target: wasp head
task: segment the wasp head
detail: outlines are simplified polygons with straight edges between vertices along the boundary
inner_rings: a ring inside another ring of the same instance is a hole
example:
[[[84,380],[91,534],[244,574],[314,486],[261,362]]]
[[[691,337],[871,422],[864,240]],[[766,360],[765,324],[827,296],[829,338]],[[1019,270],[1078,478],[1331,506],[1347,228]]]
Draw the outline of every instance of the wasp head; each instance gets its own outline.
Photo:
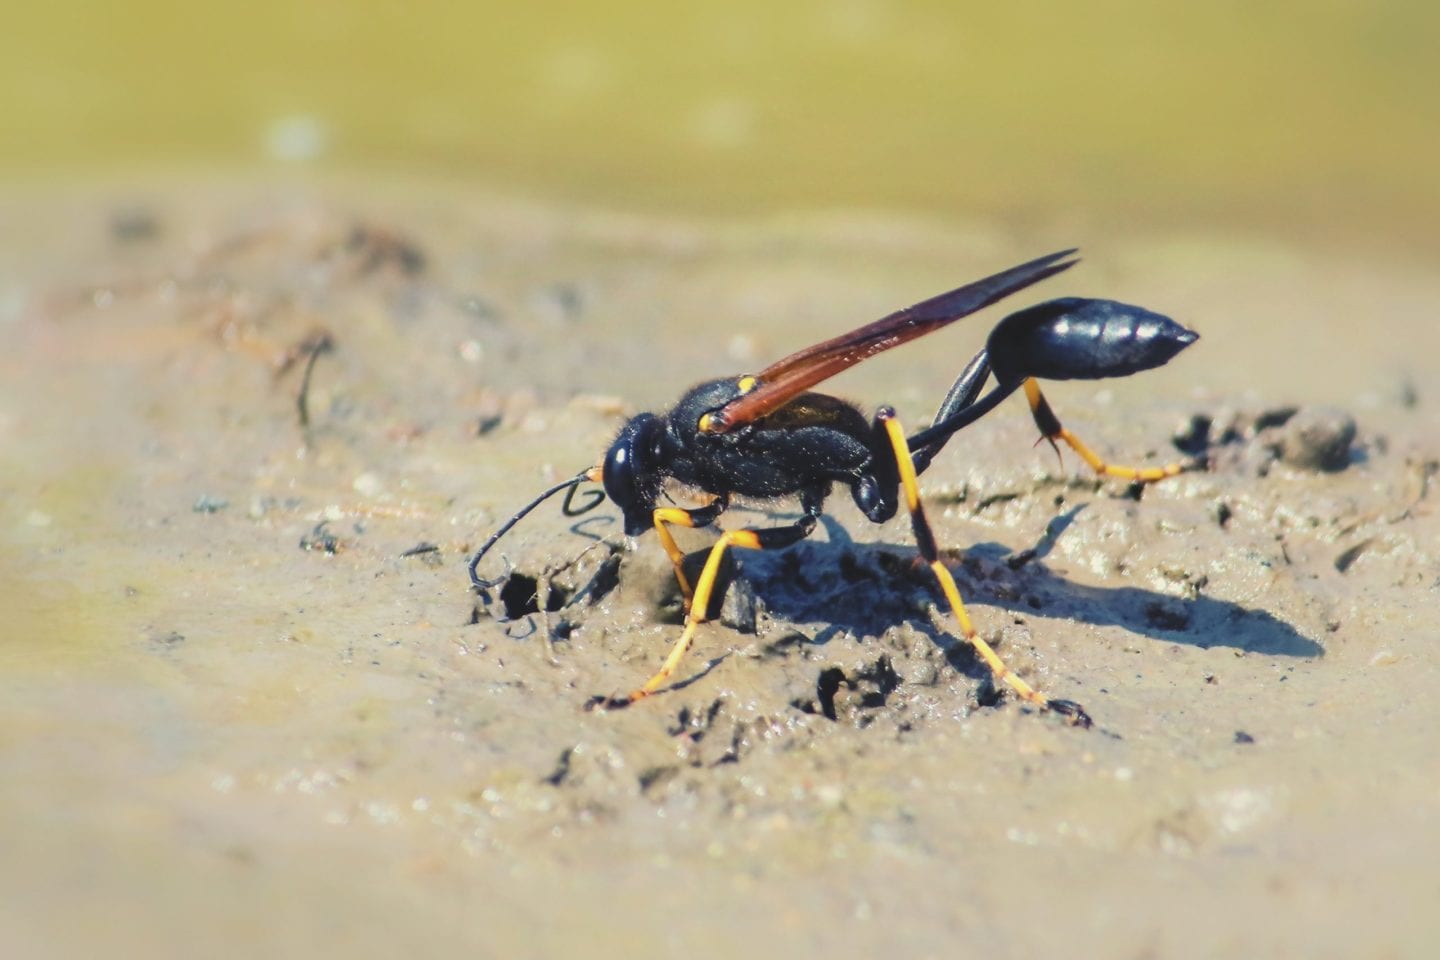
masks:
[[[607,452],[602,469],[602,481],[607,495],[623,513],[626,536],[637,536],[653,525],[653,513],[662,485],[664,422],[654,414],[641,414],[627,423]]]

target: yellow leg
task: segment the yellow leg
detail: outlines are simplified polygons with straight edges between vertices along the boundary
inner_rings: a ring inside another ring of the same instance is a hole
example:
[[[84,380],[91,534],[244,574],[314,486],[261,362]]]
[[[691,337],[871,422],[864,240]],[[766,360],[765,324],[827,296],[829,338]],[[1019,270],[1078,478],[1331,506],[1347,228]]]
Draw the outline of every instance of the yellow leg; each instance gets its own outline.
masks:
[[[974,629],[953,577],[939,557],[935,540],[921,503],[917,479],[903,430],[891,410],[883,410],[877,415],[883,423],[899,467],[900,481],[920,552],[939,582],[965,639],[975,650],[990,670],[996,684],[1004,683],[1023,699],[1041,709],[1053,710],[1066,716],[1076,725],[1089,726],[1092,721],[1080,705],[1070,701],[1051,699],[1040,693],[1008,668],[994,650]]]
[[[673,646],[659,670],[639,688],[627,695],[626,700],[632,703],[653,693],[669,681],[681,661],[692,645],[697,628],[705,620],[725,550],[732,546],[754,549],[761,547],[755,530],[726,531],[713,546],[697,582],[694,596],[683,632]]]
[[[1057,440],[1065,443],[1100,475],[1142,482],[1151,482],[1180,474],[1184,468],[1181,464],[1173,463],[1158,467],[1139,468],[1128,466],[1109,464],[1105,461],[1061,424],[1041,392],[1037,381],[1032,378],[1025,380],[1024,389],[1035,420],[1045,438],[1054,448]]]
[[[674,644],[658,671],[640,687],[623,697],[597,697],[586,703],[589,708],[600,706],[612,709],[627,706],[658,691],[670,681],[678,666],[693,644],[697,629],[706,619],[721,568],[725,551],[732,547],[748,549],[774,549],[790,545],[809,535],[816,523],[815,517],[808,514],[793,526],[761,530],[744,529],[724,532],[713,546],[695,586],[683,632]],[[656,530],[663,529],[658,521]]]
[[[688,510],[672,508],[657,508],[653,515],[654,528],[661,544],[671,561],[687,607],[691,604],[694,592],[683,570],[684,553],[680,549],[669,530],[668,525],[673,524],[686,527],[694,527]]]
[[[692,509],[673,507],[656,508],[652,515],[654,529],[674,568],[677,581],[682,592],[687,611],[693,604],[694,591],[684,571],[684,556],[669,529],[670,525],[692,528],[709,526],[728,505],[724,498],[718,498],[704,507]]]

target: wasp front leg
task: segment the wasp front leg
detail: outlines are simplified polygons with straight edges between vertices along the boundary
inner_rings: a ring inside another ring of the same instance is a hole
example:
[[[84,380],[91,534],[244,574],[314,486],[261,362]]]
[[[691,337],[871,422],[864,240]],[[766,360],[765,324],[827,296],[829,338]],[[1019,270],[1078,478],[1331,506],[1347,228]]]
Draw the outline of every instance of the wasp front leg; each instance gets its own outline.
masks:
[[[662,689],[672,678],[679,664],[693,644],[697,628],[707,620],[712,597],[718,580],[725,552],[732,547],[765,550],[787,547],[807,537],[816,526],[818,516],[808,513],[793,525],[766,529],[742,529],[723,533],[711,549],[697,582],[682,634],[673,645],[660,669],[639,688],[622,697],[596,696],[586,703],[587,709],[601,708],[612,709],[625,707]]]
[[[656,534],[673,565],[677,581],[682,593],[687,613],[692,606],[695,592],[684,570],[685,554],[680,549],[669,529],[671,525],[689,528],[702,528],[710,526],[728,506],[728,498],[718,497],[706,506],[697,508],[664,507],[653,510],[653,524]]]

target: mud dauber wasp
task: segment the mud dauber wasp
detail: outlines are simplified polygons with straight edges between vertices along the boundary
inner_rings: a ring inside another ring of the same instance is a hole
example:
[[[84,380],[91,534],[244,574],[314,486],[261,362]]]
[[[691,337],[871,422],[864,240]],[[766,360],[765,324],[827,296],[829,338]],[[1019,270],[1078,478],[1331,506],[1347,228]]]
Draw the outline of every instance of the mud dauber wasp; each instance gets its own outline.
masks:
[[[753,375],[715,379],[692,388],[665,414],[642,413],[625,424],[601,463],[545,491],[506,522],[480,547],[469,567],[472,584],[482,594],[505,579],[483,580],[476,573],[481,559],[524,515],[561,490],[567,515],[586,513],[608,496],[622,511],[626,536],[636,536],[653,527],[673,566],[688,608],[683,632],[654,676],[625,697],[593,697],[587,707],[621,708],[656,692],[669,681],[708,614],[725,550],[734,547],[766,550],[787,547],[807,537],[816,526],[825,499],[836,483],[847,485],[859,509],[874,523],[892,518],[904,498],[920,555],[935,575],[965,637],[988,666],[997,685],[1003,681],[1028,703],[1063,714],[1073,724],[1089,725],[1090,718],[1078,703],[1045,697],[1009,669],[973,627],[951,573],[944,564],[924,512],[916,479],[955,433],[986,414],[1015,391],[1023,389],[1042,437],[1056,449],[1064,441],[1097,473],[1145,483],[1180,473],[1180,464],[1143,468],[1109,465],[1060,424],[1036,381],[1122,377],[1165,364],[1199,335],[1168,318],[1138,307],[1107,300],[1060,298],[1021,310],[1002,319],[950,389],[928,428],[906,438],[893,409],[883,405],[869,422],[854,404],[807,389],[865,359],[936,330],[1076,264],[1073,248],[1037,259],[916,304],[843,335],[796,352]],[[691,585],[670,527],[708,527],[737,496],[764,500],[791,495],[798,495],[803,517],[789,526],[724,531],[715,542],[695,583]],[[710,495],[708,504],[695,508],[656,505],[668,479]],[[603,484],[603,492],[577,508],[572,502],[578,487],[586,481]],[[997,385],[981,395],[992,374]]]

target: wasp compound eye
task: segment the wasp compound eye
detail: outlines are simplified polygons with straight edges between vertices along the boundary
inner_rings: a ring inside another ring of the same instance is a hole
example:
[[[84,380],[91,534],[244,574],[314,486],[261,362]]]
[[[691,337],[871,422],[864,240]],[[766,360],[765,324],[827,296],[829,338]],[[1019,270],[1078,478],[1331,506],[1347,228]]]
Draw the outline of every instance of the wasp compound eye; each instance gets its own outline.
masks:
[[[603,484],[607,495],[623,512],[625,533],[629,536],[637,536],[651,527],[653,511],[660,491],[661,479],[658,466],[663,425],[658,417],[651,414],[642,414],[629,421],[609,449],[603,465]]]

